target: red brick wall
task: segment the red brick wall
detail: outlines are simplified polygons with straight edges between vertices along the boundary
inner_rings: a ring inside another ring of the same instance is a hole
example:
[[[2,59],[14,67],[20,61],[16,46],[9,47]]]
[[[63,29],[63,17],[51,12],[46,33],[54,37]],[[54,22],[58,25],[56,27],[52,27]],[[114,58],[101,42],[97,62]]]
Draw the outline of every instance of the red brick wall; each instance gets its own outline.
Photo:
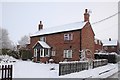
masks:
[[[54,58],[55,62],[63,61],[64,60],[63,55],[63,53],[64,49],[72,49],[73,51],[73,55],[72,56],[73,58],[69,60],[79,60],[79,56],[80,44],[80,31],[75,31],[73,32],[65,32],[68,33],[72,33],[73,35],[73,40],[71,41],[64,41],[64,34],[66,33],[62,33],[49,35],[46,36],[47,43],[52,47],[54,48],[52,49],[56,51],[56,56]],[[71,45],[71,48],[70,47]]]
[[[82,49],[90,49],[91,50],[93,54],[92,56],[94,59],[94,45],[95,47],[94,42],[94,33],[91,27],[89,22],[83,27],[82,32]]]

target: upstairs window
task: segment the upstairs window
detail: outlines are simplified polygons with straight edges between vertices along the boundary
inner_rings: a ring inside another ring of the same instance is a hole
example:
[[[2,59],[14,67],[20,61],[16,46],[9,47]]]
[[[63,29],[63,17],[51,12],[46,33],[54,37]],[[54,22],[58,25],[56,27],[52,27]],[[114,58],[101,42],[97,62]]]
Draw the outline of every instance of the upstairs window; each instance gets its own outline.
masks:
[[[40,41],[42,41],[46,42],[46,37],[40,37]]]
[[[73,34],[64,34],[64,40],[73,40]]]

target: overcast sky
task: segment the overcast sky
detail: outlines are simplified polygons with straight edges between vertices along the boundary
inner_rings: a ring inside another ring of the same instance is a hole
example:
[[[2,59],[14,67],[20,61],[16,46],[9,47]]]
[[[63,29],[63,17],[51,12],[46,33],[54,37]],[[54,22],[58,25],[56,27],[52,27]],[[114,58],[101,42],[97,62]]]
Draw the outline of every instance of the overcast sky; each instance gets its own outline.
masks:
[[[83,21],[83,19],[84,9],[88,9],[93,13],[90,13],[90,22],[93,23],[97,21],[101,20],[114,14],[118,12],[118,3],[116,2],[4,2],[0,3],[0,18],[2,17],[2,20],[0,19],[0,26],[7,29],[8,30],[10,39],[14,42],[16,42],[21,39],[22,36],[35,33],[37,31],[39,22],[40,20],[43,21],[44,27],[44,28],[57,26],[74,22],[78,22]],[[114,39],[118,39],[118,15],[114,17],[100,23],[93,25],[92,26],[96,36],[95,37],[102,40],[110,38]]]

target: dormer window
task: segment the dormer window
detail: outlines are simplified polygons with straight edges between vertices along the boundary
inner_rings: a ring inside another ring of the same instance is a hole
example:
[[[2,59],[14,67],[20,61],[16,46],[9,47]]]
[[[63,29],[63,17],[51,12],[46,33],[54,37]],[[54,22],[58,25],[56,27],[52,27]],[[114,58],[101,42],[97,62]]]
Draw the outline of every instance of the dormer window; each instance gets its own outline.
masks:
[[[73,40],[73,34],[64,34],[64,40]]]
[[[46,42],[46,37],[40,37],[40,41],[42,41]]]

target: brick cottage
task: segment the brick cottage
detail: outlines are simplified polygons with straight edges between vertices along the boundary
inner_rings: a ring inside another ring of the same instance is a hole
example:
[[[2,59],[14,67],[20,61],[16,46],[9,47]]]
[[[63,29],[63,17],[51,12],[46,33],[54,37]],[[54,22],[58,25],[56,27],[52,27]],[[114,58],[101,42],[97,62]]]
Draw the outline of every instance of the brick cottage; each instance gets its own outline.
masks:
[[[87,9],[85,9],[84,17],[84,21],[67,24],[60,26],[47,28],[43,28],[42,20],[38,26],[38,31],[30,36],[30,44],[29,46],[32,51],[35,63],[36,62],[44,62],[44,63],[49,61],[50,59],[54,60],[55,63],[57,63],[61,61],[67,60],[68,61],[79,61],[80,59],[80,51],[87,49],[91,50],[92,54],[92,58],[94,58],[94,37],[95,35],[91,26],[89,19],[90,16]]]

